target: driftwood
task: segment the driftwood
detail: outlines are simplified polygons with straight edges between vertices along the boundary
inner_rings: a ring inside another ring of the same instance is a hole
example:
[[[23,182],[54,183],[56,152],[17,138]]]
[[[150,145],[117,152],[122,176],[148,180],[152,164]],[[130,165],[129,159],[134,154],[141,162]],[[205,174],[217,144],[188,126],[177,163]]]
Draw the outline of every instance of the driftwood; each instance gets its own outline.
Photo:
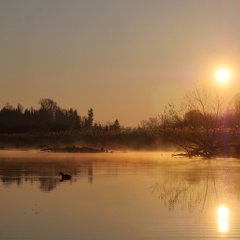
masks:
[[[240,144],[230,144],[226,143],[228,144],[219,145],[209,150],[206,150],[206,148],[198,148],[191,150],[185,150],[185,152],[175,153],[172,154],[173,157],[190,157],[188,158],[197,157],[201,157],[205,159],[210,159],[218,157],[233,157],[240,158]]]
[[[172,154],[173,157],[186,157],[190,158],[195,157],[201,157],[207,159],[214,158],[215,154],[214,156],[213,152],[207,151],[205,151],[201,149],[196,149],[189,151],[189,152]]]

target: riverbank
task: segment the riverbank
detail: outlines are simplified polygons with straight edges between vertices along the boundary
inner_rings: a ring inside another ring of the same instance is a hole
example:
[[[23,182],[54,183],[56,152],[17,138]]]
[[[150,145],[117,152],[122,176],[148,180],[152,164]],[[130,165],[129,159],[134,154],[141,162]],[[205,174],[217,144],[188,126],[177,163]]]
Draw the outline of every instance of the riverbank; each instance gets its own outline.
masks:
[[[47,152],[57,152],[74,153],[106,153],[111,151],[108,151],[103,148],[100,149],[96,148],[88,147],[82,146],[84,147],[78,147],[73,145],[73,146],[60,147],[54,146],[55,147],[45,146],[40,148],[40,151]]]

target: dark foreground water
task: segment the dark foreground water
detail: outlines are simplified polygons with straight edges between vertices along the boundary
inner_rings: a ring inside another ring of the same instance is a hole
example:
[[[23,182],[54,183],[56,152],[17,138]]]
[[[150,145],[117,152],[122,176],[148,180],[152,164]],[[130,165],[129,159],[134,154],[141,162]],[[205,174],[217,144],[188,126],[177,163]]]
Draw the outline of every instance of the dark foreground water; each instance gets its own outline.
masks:
[[[0,207],[1,211],[0,226],[0,240],[33,240],[37,239],[46,240],[63,239],[72,240],[113,240],[198,239],[240,239],[240,160],[232,159],[217,159],[209,161],[198,159],[172,158],[170,153],[141,153],[67,154],[45,153],[30,151],[0,151]],[[65,172],[72,175],[72,181],[60,181],[59,172]]]

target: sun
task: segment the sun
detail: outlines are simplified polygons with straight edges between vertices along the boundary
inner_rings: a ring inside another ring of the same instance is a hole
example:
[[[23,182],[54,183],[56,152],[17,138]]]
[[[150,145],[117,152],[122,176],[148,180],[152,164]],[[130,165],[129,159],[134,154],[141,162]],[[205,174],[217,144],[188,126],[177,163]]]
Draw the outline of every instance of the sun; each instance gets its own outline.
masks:
[[[216,73],[216,78],[219,83],[225,83],[229,80],[230,74],[228,69],[223,68],[219,69]]]

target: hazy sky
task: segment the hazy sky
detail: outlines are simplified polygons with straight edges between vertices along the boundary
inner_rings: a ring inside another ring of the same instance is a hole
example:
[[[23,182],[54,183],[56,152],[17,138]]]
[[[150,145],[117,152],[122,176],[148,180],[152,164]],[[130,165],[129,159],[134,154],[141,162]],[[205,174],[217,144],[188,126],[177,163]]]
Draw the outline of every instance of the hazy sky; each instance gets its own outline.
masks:
[[[93,108],[96,121],[103,123],[117,119],[125,126],[137,126],[141,120],[156,116],[162,113],[164,106],[171,102],[180,102],[186,91],[193,88],[193,84],[197,84],[202,81],[213,82],[213,74],[218,66],[225,64],[230,68],[234,76],[225,88],[226,93],[233,95],[240,91],[240,84],[237,73],[240,63],[240,0],[67,0],[0,0],[0,109],[8,102],[14,106],[20,103],[26,108],[38,108],[38,101],[42,98],[50,98],[56,101],[60,107],[65,108],[75,107],[80,115],[87,115],[88,108]]]

